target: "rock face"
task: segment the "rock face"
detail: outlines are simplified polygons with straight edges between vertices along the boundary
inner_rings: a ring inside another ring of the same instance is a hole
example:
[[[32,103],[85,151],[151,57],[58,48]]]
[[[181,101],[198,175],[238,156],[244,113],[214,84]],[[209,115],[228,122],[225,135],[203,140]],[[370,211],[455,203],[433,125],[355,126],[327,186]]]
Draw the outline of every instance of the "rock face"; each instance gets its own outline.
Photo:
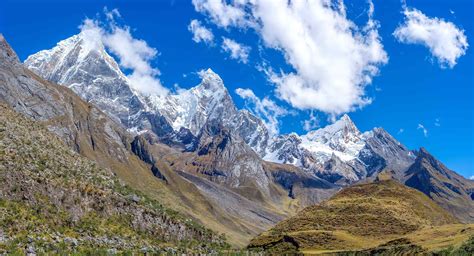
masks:
[[[421,191],[432,199],[445,209],[451,212],[462,221],[469,223],[474,222],[474,182],[466,179],[450,170],[443,164],[437,160],[425,149],[421,148],[414,163],[409,168],[406,172],[405,184]]]
[[[128,79],[121,71],[118,65],[112,57],[106,52],[103,44],[99,41],[91,41],[94,37],[88,36],[86,31],[62,41],[50,50],[41,51],[27,58],[25,65],[34,72],[40,75],[47,80],[66,86],[71,89],[83,99],[87,102],[94,104],[110,116],[124,124],[128,127],[138,126],[139,118],[140,114],[144,111],[144,106],[137,94],[129,85]]]
[[[41,78],[23,66],[16,57],[8,57],[1,60],[0,65],[0,101],[5,103],[17,111],[34,120],[44,123],[54,133],[64,140],[66,144],[81,154],[99,163],[102,167],[114,169],[117,173],[124,172],[129,169],[142,170],[146,168],[136,163],[136,156],[129,150],[132,138],[123,127],[110,118],[96,107],[83,101],[73,92],[67,88],[58,86]],[[3,39],[0,51],[4,57],[13,51]]]
[[[228,186],[236,188],[240,187],[244,184],[254,184],[250,187],[257,187],[265,196],[270,196],[270,179],[264,169],[263,164],[258,155],[242,140],[238,136],[234,136],[231,132],[218,123],[214,124],[209,123],[201,132],[199,139],[199,144],[197,148],[197,156],[203,160],[203,165],[201,171],[211,171],[216,173],[210,175],[218,179],[223,178],[222,182],[226,182]],[[206,164],[206,159],[212,160]]]
[[[374,128],[367,137],[365,146],[359,154],[359,158],[367,167],[367,176],[373,176],[380,170],[387,167],[395,172],[395,178],[403,181],[403,173],[413,162],[415,157],[412,151],[408,149],[394,138],[382,128]]]

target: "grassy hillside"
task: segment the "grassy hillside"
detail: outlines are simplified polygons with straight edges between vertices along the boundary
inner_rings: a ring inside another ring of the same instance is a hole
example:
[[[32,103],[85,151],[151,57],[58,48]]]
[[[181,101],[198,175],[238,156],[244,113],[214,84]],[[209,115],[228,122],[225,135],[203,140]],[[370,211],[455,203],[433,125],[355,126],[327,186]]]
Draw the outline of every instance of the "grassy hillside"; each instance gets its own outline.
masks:
[[[248,247],[278,252],[302,251],[310,253],[359,251],[380,246],[394,240],[396,245],[400,243],[413,245],[421,251],[428,250],[438,250],[454,245],[458,245],[474,234],[474,226],[462,225],[459,221],[436,204],[421,192],[407,187],[393,180],[387,179],[370,183],[356,185],[342,190],[330,199],[318,205],[308,207],[293,217],[279,223],[275,227],[253,239]]]
[[[101,168],[93,162],[81,156],[65,145],[60,139],[48,132],[43,125],[27,119],[4,105],[0,106],[0,253],[53,252],[59,253],[86,252],[95,254],[107,250],[122,252],[132,251],[208,252],[228,247],[223,238],[175,212],[164,207],[158,202],[122,184],[111,171]]]

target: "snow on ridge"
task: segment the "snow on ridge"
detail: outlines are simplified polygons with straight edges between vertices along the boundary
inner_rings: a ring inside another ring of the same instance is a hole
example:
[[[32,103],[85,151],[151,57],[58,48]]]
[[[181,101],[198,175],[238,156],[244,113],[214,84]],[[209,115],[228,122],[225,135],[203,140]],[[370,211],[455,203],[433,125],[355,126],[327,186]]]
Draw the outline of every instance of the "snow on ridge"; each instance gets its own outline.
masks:
[[[83,93],[82,97],[95,97],[94,101],[100,101],[107,105],[115,105],[111,111],[120,111],[121,120],[139,119],[141,114],[147,112],[154,112],[164,116],[176,132],[183,127],[188,129],[197,136],[207,120],[214,118],[220,120],[231,128],[240,132],[247,128],[241,135],[248,144],[267,161],[278,162],[284,162],[281,157],[282,153],[291,154],[286,160],[288,164],[302,165],[305,156],[308,152],[321,161],[329,159],[334,155],[343,161],[350,161],[356,158],[365,145],[365,139],[371,135],[361,134],[348,115],[344,115],[337,121],[332,124],[300,136],[294,134],[287,136],[288,144],[280,143],[286,152],[282,152],[273,143],[264,127],[253,119],[257,117],[250,113],[246,117],[244,110],[237,110],[220,76],[210,69],[200,72],[201,80],[200,84],[189,89],[165,96],[145,96],[133,89],[127,78],[122,72],[114,58],[107,53],[104,46],[99,44],[92,47],[84,46],[81,42],[82,34],[78,34],[60,42],[50,50],[43,50],[31,56],[25,61],[25,65],[49,79],[54,75],[60,76],[59,81],[63,82],[68,81],[69,76],[76,75],[69,86]],[[82,65],[94,65],[94,61],[88,57],[92,51],[94,59],[99,57],[108,68],[115,73],[92,74],[96,79],[82,82],[114,85],[114,78],[124,79],[122,86],[130,88],[128,94],[120,93],[107,100],[104,95],[99,96],[87,90],[104,90],[99,86],[95,88],[90,88],[76,81],[77,72],[83,72]],[[133,109],[128,102],[133,97],[137,98],[141,103],[140,109]],[[142,129],[127,124],[134,122],[127,122],[126,127],[133,133],[140,133]],[[297,141],[290,136],[298,136]],[[296,150],[302,152],[290,152]],[[69,63],[74,61],[78,63]]]

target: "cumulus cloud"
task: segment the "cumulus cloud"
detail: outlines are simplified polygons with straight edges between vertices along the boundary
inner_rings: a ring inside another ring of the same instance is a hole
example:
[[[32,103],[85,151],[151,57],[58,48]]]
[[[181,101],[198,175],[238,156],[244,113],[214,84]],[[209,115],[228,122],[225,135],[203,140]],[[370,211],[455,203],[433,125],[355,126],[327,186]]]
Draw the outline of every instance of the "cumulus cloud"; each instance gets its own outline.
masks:
[[[256,96],[252,90],[250,89],[237,88],[234,92],[246,101],[246,102],[251,104],[251,108],[252,112],[261,118],[264,122],[271,135],[275,135],[279,133],[279,123],[278,118],[286,115],[290,113],[287,110],[279,106],[273,101],[266,97],[262,99]]]
[[[228,38],[223,37],[222,46],[222,48],[224,51],[229,53],[231,58],[243,63],[247,63],[249,54],[251,48],[242,44],[240,44],[233,40]]]
[[[313,111],[311,111],[310,114],[309,118],[305,120],[302,122],[303,126],[303,130],[308,131],[310,131],[320,127],[320,120],[318,116],[314,115]]]
[[[425,127],[424,125],[420,124],[419,125],[418,123],[417,130],[421,130],[423,133],[424,137],[428,137],[428,131]]]
[[[109,11],[104,7],[104,12],[107,22],[105,23],[99,20],[85,19],[80,27],[82,37],[86,45],[90,45],[90,47],[104,47],[118,58],[119,65],[123,68],[131,71],[127,77],[132,87],[144,94],[149,95],[164,95],[168,93],[168,89],[164,87],[158,77],[160,73],[158,69],[152,67],[151,62],[158,53],[156,49],[149,46],[146,41],[139,39],[133,37],[128,26],[119,26],[115,19],[120,17],[120,12],[116,9]]]
[[[446,67],[453,68],[457,63],[457,59],[465,54],[468,47],[467,37],[465,36],[464,31],[452,23],[436,17],[430,18],[417,9],[405,7],[403,12],[405,16],[404,23],[399,26],[393,33],[397,40],[403,43],[412,44],[418,44],[423,45],[429,49],[433,57],[437,59],[441,67]]]
[[[469,178],[470,180],[474,180],[474,175]]]
[[[208,44],[212,44],[214,39],[214,35],[211,30],[203,26],[199,20],[193,19],[188,26],[188,30],[193,33],[193,38],[192,38],[196,43],[203,42]]]
[[[282,52],[287,62],[292,67],[293,71],[281,71],[271,67],[267,71],[270,81],[276,85],[277,96],[299,109],[315,109],[335,115],[350,111],[372,102],[365,95],[365,87],[372,82],[372,78],[379,72],[379,66],[387,62],[388,58],[380,39],[377,22],[372,19],[373,5],[369,4],[368,21],[364,26],[360,27],[346,17],[346,8],[343,1],[330,1],[324,0],[308,1],[304,0],[298,1],[241,0],[229,2],[220,0],[193,0],[196,10],[208,16],[213,22],[222,27],[230,26],[253,29],[260,35],[265,46]],[[226,18],[224,10],[232,10],[233,15]]]

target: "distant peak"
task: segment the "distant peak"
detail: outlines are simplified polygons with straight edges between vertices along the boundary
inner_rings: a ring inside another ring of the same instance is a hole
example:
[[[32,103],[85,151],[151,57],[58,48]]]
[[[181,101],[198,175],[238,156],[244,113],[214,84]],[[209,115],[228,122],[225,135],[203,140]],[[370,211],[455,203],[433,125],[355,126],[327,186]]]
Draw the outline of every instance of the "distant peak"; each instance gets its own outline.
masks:
[[[338,121],[335,122],[342,122],[346,124],[350,124],[352,125],[354,124],[352,120],[349,116],[350,115],[345,114],[342,116],[341,117]]]
[[[447,169],[447,167],[438,160],[423,147],[421,147],[416,153],[417,158],[416,159],[415,161],[419,163],[428,163],[432,166],[438,169]]]
[[[219,75],[214,72],[211,68],[206,69],[208,70],[203,70],[199,72],[199,74],[202,80],[200,88],[201,87],[202,87],[207,90],[211,89],[214,90],[220,90],[225,89],[225,87],[223,81]]]
[[[344,114],[341,118],[332,124],[324,128],[327,130],[331,130],[335,131],[344,130],[348,132],[355,133],[360,133],[360,132],[350,117],[346,114]]]
[[[200,77],[204,80],[207,79],[222,80],[218,74],[214,72],[211,68],[206,69],[208,70],[201,70],[199,73]]]
[[[348,116],[350,115],[344,114],[343,114],[341,118],[340,119],[340,120],[351,121],[352,121],[350,117]]]
[[[207,75],[214,76],[219,76],[210,68],[209,68],[203,72]]]

